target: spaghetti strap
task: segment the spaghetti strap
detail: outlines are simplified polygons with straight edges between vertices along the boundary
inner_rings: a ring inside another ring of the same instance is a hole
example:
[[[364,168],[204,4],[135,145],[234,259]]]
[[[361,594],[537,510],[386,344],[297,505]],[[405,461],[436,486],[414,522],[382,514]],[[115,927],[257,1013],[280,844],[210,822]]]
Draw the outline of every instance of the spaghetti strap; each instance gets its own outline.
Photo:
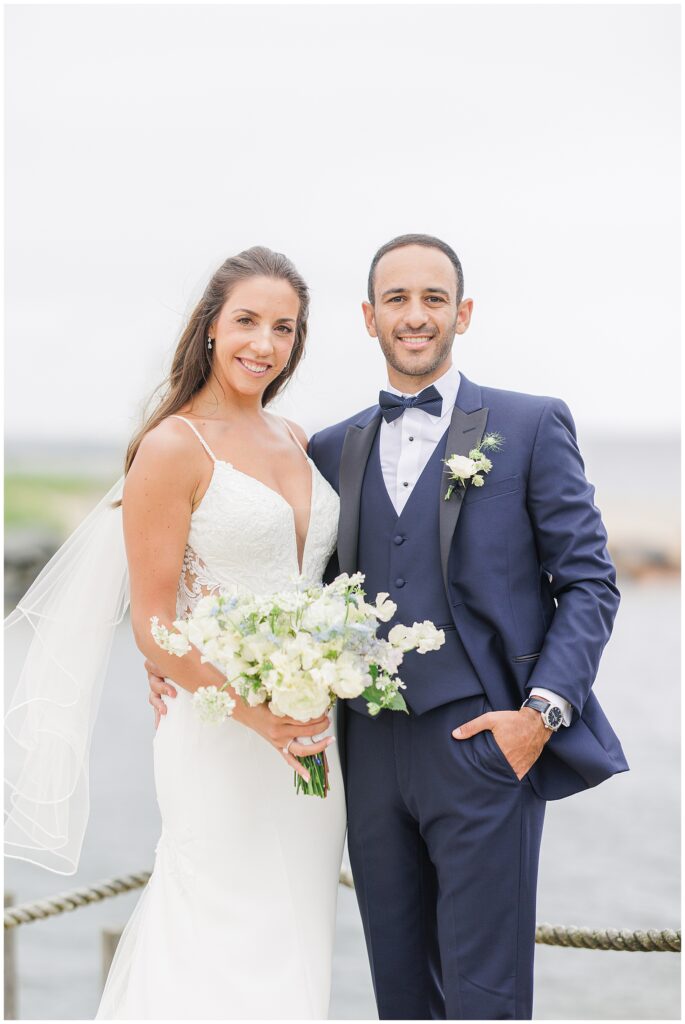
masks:
[[[306,450],[292,429],[287,421],[283,417],[279,417],[298,446],[302,451],[306,458],[309,458],[308,454]]]
[[[218,461],[213,452],[203,437],[194,425],[189,420],[182,416],[173,413],[170,418],[176,418],[187,424],[196,436],[214,463]]]

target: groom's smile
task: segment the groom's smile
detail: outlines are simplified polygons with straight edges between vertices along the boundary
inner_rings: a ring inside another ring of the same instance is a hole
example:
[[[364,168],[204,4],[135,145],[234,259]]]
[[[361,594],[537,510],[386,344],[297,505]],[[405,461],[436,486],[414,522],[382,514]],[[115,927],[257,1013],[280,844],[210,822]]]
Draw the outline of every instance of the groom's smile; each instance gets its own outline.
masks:
[[[402,344],[411,349],[424,349],[429,345],[434,336],[431,334],[423,334],[421,335],[397,335],[398,341]]]
[[[442,375],[452,365],[451,351],[455,334],[467,330],[473,300],[462,300],[459,294],[460,285],[453,264],[445,254],[437,249],[416,244],[410,244],[385,253],[374,268],[369,302],[362,303],[367,329],[372,337],[378,338],[387,363],[391,384],[406,394],[416,393]]]

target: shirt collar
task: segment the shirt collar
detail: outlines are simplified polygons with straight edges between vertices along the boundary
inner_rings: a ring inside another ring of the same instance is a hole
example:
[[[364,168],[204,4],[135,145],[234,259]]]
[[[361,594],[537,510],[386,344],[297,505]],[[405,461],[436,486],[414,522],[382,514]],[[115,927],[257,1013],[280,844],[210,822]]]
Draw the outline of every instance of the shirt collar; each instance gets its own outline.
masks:
[[[433,386],[438,390],[443,400],[441,419],[449,412],[450,414],[454,407],[461,380],[460,370],[453,364],[442,376],[433,382]],[[388,383],[386,386],[386,390],[393,394],[400,396],[405,394]]]

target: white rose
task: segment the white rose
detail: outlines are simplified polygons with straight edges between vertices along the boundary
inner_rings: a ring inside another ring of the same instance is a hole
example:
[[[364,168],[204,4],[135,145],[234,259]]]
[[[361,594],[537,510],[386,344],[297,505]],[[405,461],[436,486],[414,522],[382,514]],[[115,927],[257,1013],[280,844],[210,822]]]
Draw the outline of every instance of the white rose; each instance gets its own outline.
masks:
[[[303,722],[320,717],[330,705],[330,697],[328,687],[320,684],[309,674],[300,672],[297,676],[280,681],[272,689],[271,711],[278,716],[288,716]]]
[[[333,692],[339,697],[345,699],[352,699],[361,695],[365,688],[371,684],[371,676],[364,676],[360,673],[341,673],[335,680],[331,688]]]
[[[334,663],[335,670],[331,688],[338,697],[349,699],[359,696],[367,686],[371,685],[372,679],[366,670],[366,664],[349,652],[344,652]]]
[[[465,456],[457,455],[453,455],[447,461],[448,468],[456,476],[463,479],[468,479],[472,477],[477,470],[476,463],[471,459]]]

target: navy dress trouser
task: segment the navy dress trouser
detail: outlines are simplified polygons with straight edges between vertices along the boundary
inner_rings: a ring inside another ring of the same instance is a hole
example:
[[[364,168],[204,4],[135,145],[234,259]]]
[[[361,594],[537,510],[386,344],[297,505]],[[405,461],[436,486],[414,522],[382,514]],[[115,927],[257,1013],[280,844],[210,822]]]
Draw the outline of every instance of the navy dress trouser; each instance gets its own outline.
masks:
[[[383,711],[375,720],[347,709],[344,730],[349,853],[365,935],[380,1019],[531,1019],[532,1013],[537,869],[545,806],[525,778],[519,782],[489,730],[461,742],[450,735],[456,726],[491,709],[483,694],[456,701],[419,715]]]

